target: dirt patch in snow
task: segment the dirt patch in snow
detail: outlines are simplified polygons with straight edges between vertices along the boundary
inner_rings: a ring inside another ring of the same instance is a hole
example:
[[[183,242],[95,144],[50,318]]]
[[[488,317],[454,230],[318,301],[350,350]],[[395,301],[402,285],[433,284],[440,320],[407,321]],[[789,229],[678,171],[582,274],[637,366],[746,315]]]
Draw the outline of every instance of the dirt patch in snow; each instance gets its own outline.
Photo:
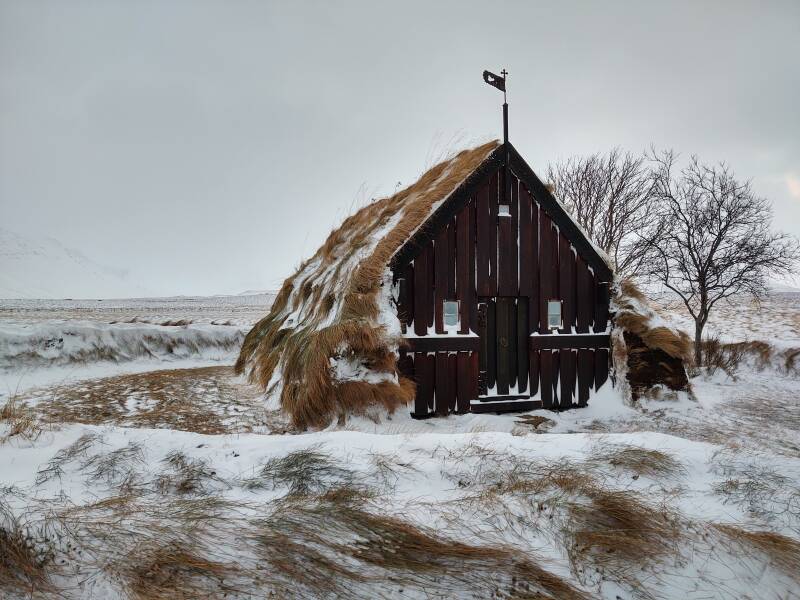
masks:
[[[44,423],[79,423],[133,427],[171,429],[209,434],[221,434],[250,432],[285,433],[288,428],[286,421],[278,411],[269,411],[264,408],[263,394],[254,386],[247,383],[234,374],[231,366],[212,366],[202,368],[168,369],[122,375],[33,390],[15,398],[16,403],[25,402]]]

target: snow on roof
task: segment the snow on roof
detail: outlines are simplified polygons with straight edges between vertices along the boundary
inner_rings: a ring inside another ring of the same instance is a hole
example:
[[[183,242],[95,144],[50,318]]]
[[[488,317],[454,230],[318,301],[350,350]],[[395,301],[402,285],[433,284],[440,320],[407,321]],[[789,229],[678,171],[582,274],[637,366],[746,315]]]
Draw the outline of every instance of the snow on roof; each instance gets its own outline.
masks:
[[[393,195],[373,202],[349,217],[331,233],[321,248],[285,281],[268,315],[256,324],[245,339],[236,367],[238,373],[247,371],[251,380],[263,386],[269,394],[279,395],[281,405],[299,427],[327,425],[334,418],[380,406],[392,410],[414,398],[414,383],[396,373],[396,352],[399,341],[399,323],[391,308],[389,259],[433,213],[499,146],[498,140],[471,149],[462,151],[428,170],[418,181]]]

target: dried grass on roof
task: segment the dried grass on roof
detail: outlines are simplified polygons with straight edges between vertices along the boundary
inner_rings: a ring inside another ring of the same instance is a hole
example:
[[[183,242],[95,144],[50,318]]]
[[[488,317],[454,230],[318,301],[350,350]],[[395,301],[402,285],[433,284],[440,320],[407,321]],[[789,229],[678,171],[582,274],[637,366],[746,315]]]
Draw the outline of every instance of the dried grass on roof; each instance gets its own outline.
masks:
[[[379,296],[389,261],[394,254],[429,217],[439,202],[447,198],[490,154],[499,145],[496,140],[475,148],[463,151],[431,168],[415,183],[392,196],[375,201],[344,220],[341,226],[334,230],[314,256],[301,264],[296,273],[285,281],[268,315],[256,324],[246,337],[236,364],[237,373],[247,372],[251,380],[266,389],[275,383],[274,377],[279,373],[282,382],[280,400],[282,406],[291,416],[295,427],[325,426],[333,419],[348,414],[360,414],[377,404],[391,411],[414,399],[414,383],[397,373],[394,351],[399,341],[391,338],[377,320],[379,315]],[[385,376],[379,384],[359,381],[336,382],[331,375],[330,359],[344,356],[358,359],[374,374]]]
[[[646,296],[640,291],[632,281],[625,279],[619,283],[618,292],[615,299],[617,310],[614,320],[616,326],[641,338],[645,345],[650,349],[663,351],[671,357],[679,359],[684,362],[689,362],[692,354],[692,344],[688,335],[682,331],[662,326],[652,326],[652,319],[655,314],[647,308],[648,314],[640,309],[636,304],[647,306]]]
[[[618,282],[614,297],[615,313],[614,318],[615,334],[612,338],[615,369],[625,373],[633,400],[663,385],[672,390],[689,390],[689,383],[685,365],[691,361],[692,349],[691,340],[685,332],[656,324],[656,313],[649,307],[645,296],[629,279]]]

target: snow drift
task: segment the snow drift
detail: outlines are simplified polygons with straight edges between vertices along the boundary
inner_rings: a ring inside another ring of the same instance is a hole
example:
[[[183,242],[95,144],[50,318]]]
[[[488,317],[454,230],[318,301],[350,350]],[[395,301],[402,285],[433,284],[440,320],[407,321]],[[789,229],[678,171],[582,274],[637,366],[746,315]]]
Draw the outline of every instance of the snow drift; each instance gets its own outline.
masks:
[[[187,358],[220,358],[234,355],[244,339],[244,331],[236,326],[198,324],[182,326],[163,326],[144,323],[129,323],[107,324],[87,322],[66,322],[29,325],[0,325],[0,370],[93,363],[100,361],[121,362],[144,358],[171,360]]]

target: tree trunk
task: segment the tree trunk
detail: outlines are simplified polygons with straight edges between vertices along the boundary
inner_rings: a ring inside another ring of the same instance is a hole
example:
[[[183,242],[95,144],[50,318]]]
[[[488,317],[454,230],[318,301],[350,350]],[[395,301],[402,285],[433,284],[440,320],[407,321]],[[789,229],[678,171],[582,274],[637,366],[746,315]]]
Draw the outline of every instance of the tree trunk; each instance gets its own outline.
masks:
[[[695,366],[700,369],[702,362],[702,336],[704,324],[697,320],[696,319],[695,326],[694,356],[695,362]]]

